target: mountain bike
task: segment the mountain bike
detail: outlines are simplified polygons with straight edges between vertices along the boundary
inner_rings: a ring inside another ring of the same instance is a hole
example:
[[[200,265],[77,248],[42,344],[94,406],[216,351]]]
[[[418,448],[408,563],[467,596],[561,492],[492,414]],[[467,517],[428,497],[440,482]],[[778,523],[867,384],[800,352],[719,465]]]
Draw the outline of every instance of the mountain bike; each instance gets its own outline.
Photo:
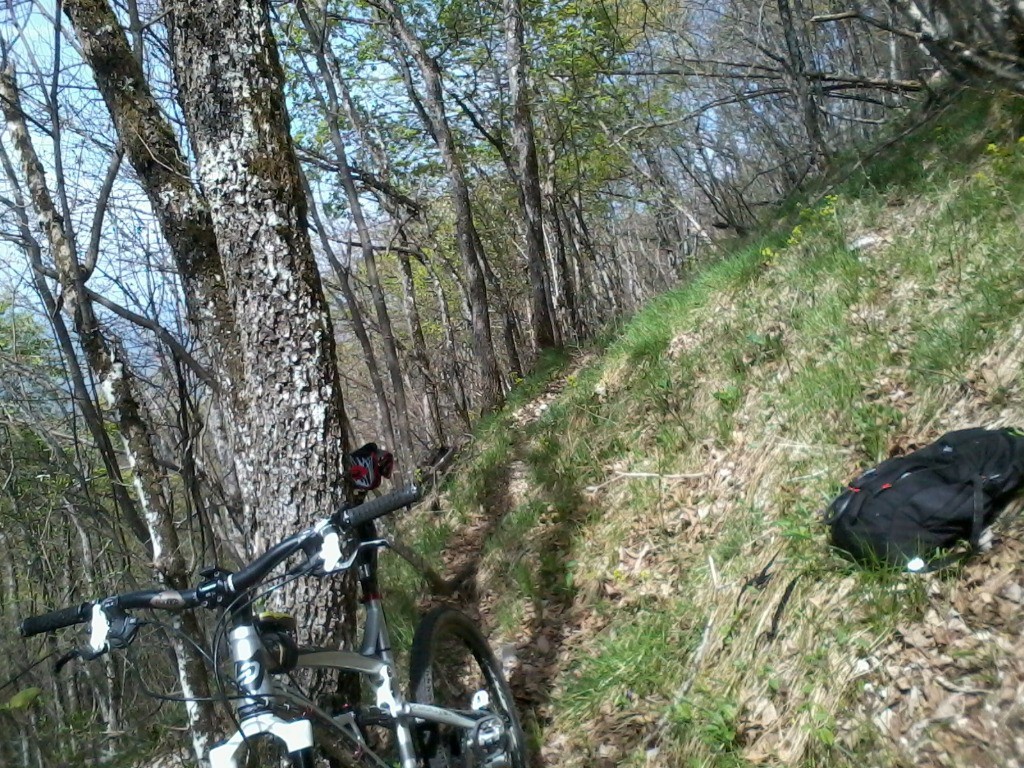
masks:
[[[378,535],[374,521],[411,504],[419,498],[418,488],[410,487],[340,511],[277,544],[233,573],[214,568],[202,572],[203,581],[191,590],[146,590],[111,596],[27,618],[19,626],[23,638],[89,622],[89,644],[76,652],[80,657],[93,660],[112,649],[126,648],[135,638],[141,622],[131,611],[139,609],[170,611],[203,608],[219,611],[231,657],[236,695],[224,697],[232,706],[238,731],[208,752],[211,768],[238,768],[243,747],[269,736],[283,746],[292,768],[310,768],[321,764],[411,768],[527,768],[527,747],[509,686],[483,635],[469,617],[449,607],[435,608],[420,621],[410,651],[408,696],[398,682],[378,580],[378,553],[390,543]],[[258,614],[253,605],[258,589],[276,569],[294,557],[300,561],[286,570],[283,579],[337,574],[356,568],[364,610],[363,637],[358,651],[300,647],[295,641],[295,620],[286,614]],[[373,702],[352,701],[331,711],[309,698],[294,680],[297,670],[332,670],[359,675],[372,695]],[[370,729],[385,728],[384,747],[370,741]]]

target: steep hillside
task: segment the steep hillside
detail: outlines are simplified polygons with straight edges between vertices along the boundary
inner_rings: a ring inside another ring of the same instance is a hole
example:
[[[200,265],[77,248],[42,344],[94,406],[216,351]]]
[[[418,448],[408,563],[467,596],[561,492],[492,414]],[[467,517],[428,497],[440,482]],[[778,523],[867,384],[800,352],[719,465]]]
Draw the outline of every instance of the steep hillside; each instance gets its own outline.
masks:
[[[722,257],[684,288],[661,298],[609,338],[606,348],[554,366],[555,373],[526,382],[512,407],[483,426],[439,500],[440,511],[422,511],[405,521],[403,535],[452,574],[469,573],[458,596],[481,615],[509,668],[544,766],[929,765],[1007,765],[1024,755],[1024,563],[1024,521],[1005,515],[994,549],[962,569],[924,577],[862,572],[829,552],[817,514],[860,467],[929,441],[948,429],[971,425],[1024,424],[1024,303],[1024,138],[1020,137],[1024,105],[1007,97],[970,96],[955,100],[796,211],[777,231]],[[409,570],[395,591],[408,591],[417,578]]]

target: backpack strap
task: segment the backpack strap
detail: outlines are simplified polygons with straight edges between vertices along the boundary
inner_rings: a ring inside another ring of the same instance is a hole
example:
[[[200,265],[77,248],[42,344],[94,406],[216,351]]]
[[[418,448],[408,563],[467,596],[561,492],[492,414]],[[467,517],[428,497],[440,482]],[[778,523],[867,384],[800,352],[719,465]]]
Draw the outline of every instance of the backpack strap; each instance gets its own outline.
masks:
[[[984,503],[984,492],[983,485],[985,478],[979,474],[972,478],[973,492],[973,515],[971,532],[969,542],[972,552],[977,552],[979,548],[981,535],[984,527],[983,509]]]
[[[966,562],[969,558],[980,551],[980,539],[984,526],[983,508],[984,496],[983,490],[984,476],[977,475],[972,479],[973,493],[973,513],[971,534],[968,542],[969,548],[966,552],[962,551],[950,553],[928,562],[922,573],[931,573],[945,568],[952,565]]]

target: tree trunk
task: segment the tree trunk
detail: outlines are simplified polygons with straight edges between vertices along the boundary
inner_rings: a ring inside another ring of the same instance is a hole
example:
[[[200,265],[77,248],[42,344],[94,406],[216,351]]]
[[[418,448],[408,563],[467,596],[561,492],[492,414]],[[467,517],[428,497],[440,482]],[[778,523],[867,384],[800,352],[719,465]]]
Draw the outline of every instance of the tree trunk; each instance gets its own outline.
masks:
[[[121,137],[177,263],[191,322],[215,371],[222,428],[223,455],[231,457],[243,508],[243,544],[251,555],[335,509],[345,494],[339,479],[347,441],[332,327],[308,236],[306,206],[290,135],[281,68],[265,2],[249,0],[200,4],[176,0],[165,3],[174,74],[203,193],[197,192],[170,126],[153,97],[117,19],[106,0],[67,0],[65,7]],[[350,634],[350,581],[315,583],[307,580],[281,591],[298,597],[289,604],[306,636],[318,645],[335,645]]]
[[[490,286],[490,294],[496,298],[497,308],[501,318],[503,339],[508,363],[508,370],[512,379],[521,378],[524,369],[519,352],[520,340],[518,321],[500,279],[491,266],[484,249],[482,242],[474,228],[474,242],[478,260],[484,271],[485,278]]]
[[[339,283],[355,335],[360,345],[374,391],[378,417],[384,430],[384,438],[395,444],[396,436],[391,415],[391,410],[380,373],[375,352],[371,343],[358,299],[354,292],[348,267],[339,261],[319,214],[306,177],[302,174],[302,182],[307,196],[310,216],[325,253]]]
[[[549,308],[549,289],[545,266],[546,258],[543,230],[542,200],[539,167],[533,119],[530,104],[523,14],[521,0],[504,0],[505,48],[512,113],[512,143],[516,161],[518,196],[525,224],[525,247],[531,293],[531,322],[534,344],[541,350],[556,346],[557,335],[552,314]]]
[[[289,120],[282,88],[283,75],[271,31],[267,4],[258,0],[196,4],[182,0],[169,1],[169,39],[174,58],[174,73],[221,260],[223,286],[238,332],[239,379],[231,404],[231,430],[239,488],[246,507],[251,551],[261,551],[316,517],[329,514],[344,497],[339,478],[346,441],[332,327],[308,236],[307,208],[289,132]],[[302,601],[297,606],[301,625],[321,645],[342,641],[347,603],[338,590],[318,596],[309,582],[301,582]]]
[[[444,426],[440,410],[437,383],[434,377],[422,328],[418,306],[417,295],[411,260],[408,253],[403,250],[396,254],[401,268],[405,311],[410,334],[413,341],[413,354],[424,380],[423,400],[424,404],[424,420],[429,424],[434,437],[439,445],[444,444],[446,439]]]
[[[241,361],[238,354],[239,338],[229,296],[221,284],[222,266],[208,205],[191,183],[189,170],[175,138],[173,129],[152,94],[141,66],[107,0],[64,0],[63,9],[71,21],[81,46],[82,54],[92,71],[131,164],[137,174],[177,264],[190,321],[203,343],[209,359],[216,362],[217,381],[221,395],[230,398],[241,373]]]
[[[911,24],[914,36],[940,66],[957,79],[983,83],[995,79],[1020,92],[1024,92],[1024,5],[1019,1],[983,0],[967,3],[954,3],[949,0],[941,0],[931,3],[921,3],[914,0],[890,0],[890,6]]]
[[[548,144],[547,149],[545,177],[542,188],[542,196],[544,204],[544,220],[546,224],[548,249],[551,259],[552,288],[551,292],[554,314],[564,313],[565,320],[557,325],[567,329],[574,338],[579,339],[583,334],[583,325],[580,313],[578,293],[574,284],[567,253],[566,234],[561,224],[557,194],[556,157],[554,146]]]
[[[789,0],[777,0],[781,24],[788,54],[787,67],[794,92],[801,111],[803,122],[811,152],[812,161],[818,159],[828,162],[829,152],[821,128],[818,100],[815,96],[813,85],[807,75],[804,53],[807,48],[805,35],[801,34],[801,28],[796,25],[805,23],[802,18],[794,19]]]
[[[190,586],[188,573],[163,487],[163,472],[156,460],[151,432],[141,410],[135,377],[123,350],[108,341],[95,318],[91,299],[85,289],[79,263],[65,232],[62,217],[56,213],[43,171],[26,126],[14,77],[13,66],[9,66],[0,76],[0,100],[15,150],[18,154],[33,204],[49,240],[62,289],[64,310],[72,319],[82,350],[99,384],[99,396],[116,415],[138,498],[149,532],[154,566],[162,582],[172,589],[183,590]],[[187,704],[195,754],[202,761],[215,735],[215,718],[209,698],[210,688],[206,669],[202,659],[181,636],[172,639],[178,657],[180,681],[190,700]],[[194,615],[185,616],[184,635],[194,643],[201,641],[202,636]]]
[[[444,330],[447,352],[445,356],[450,373],[447,384],[459,416],[465,429],[470,430],[472,426],[469,401],[465,389],[465,370],[461,353],[462,346],[456,341],[455,332],[442,282],[429,261],[426,266],[430,275],[435,293],[441,325]]]
[[[111,491],[122,517],[142,545],[149,546],[149,532],[138,511],[137,505],[127,489],[128,485],[123,478],[112,443],[86,384],[86,380],[78,359],[78,352],[51,290],[44,276],[41,249],[29,226],[27,209],[14,168],[4,148],[0,144],[0,160],[11,185],[19,228],[32,269],[33,284],[43,303],[67,365],[74,400],[101,456],[106,471],[112,480]]]

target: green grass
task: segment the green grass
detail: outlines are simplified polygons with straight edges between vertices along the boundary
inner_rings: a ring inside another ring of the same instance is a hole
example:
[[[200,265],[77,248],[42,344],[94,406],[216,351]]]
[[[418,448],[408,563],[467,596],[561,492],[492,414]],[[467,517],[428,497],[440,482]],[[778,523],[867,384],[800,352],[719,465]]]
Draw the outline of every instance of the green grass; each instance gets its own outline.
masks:
[[[572,362],[556,356],[512,394],[510,408],[486,420],[448,490],[447,525],[423,525],[424,547],[433,560],[463,522],[479,512],[494,519],[481,554],[481,583],[494,629],[503,639],[533,635],[547,621],[568,639],[567,654],[545,662],[545,698],[528,717],[539,741],[561,743],[555,755],[570,767],[609,758],[620,765],[730,767],[750,764],[768,732],[778,741],[761,756],[770,764],[809,766],[896,765],[906,758],[871,722],[851,720],[863,691],[849,670],[944,599],[956,576],[913,578],[895,572],[859,569],[831,553],[817,515],[852,475],[902,446],[970,419],[1024,413],[1020,387],[1015,380],[984,391],[973,384],[979,362],[1023,322],[1024,274],[1016,258],[1024,249],[1024,144],[1019,139],[1024,109],[1019,99],[970,93],[950,102],[908,135],[802,203],[795,200],[774,230],[719,256],[687,284],[659,298],[608,334],[586,368],[570,373]],[[542,393],[552,379],[565,378],[565,388],[536,420],[513,432],[509,413]],[[854,251],[848,244],[868,232],[883,237],[882,245]]]
[[[685,670],[683,662],[692,652],[699,638],[699,629],[689,625],[690,614],[686,611],[665,611],[664,606],[653,601],[650,606],[639,606],[625,612],[615,612],[615,618],[595,637],[594,652],[575,661],[568,669],[566,687],[556,700],[568,718],[585,721],[596,717],[602,707],[618,711],[632,710],[638,702],[660,695],[668,685],[678,685]]]

